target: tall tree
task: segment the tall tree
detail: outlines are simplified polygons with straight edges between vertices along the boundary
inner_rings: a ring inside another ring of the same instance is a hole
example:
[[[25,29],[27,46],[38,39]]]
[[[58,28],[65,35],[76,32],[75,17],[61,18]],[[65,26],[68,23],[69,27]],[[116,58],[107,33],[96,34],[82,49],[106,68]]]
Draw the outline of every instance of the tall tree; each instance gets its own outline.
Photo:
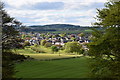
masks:
[[[77,42],[67,42],[65,45],[65,51],[69,53],[75,53],[73,52],[80,53],[81,53],[82,46]]]
[[[2,15],[1,11],[2,7],[1,5],[3,4],[0,2],[0,37],[2,36]],[[2,47],[1,40],[2,42],[1,38],[0,39],[0,53],[2,53]],[[2,66],[0,66],[0,77],[2,77]],[[2,54],[0,54],[0,64],[2,64],[2,60],[1,57],[2,59]]]
[[[2,78],[12,78],[14,73],[15,73],[13,65],[13,60],[14,60],[18,59],[18,55],[20,60],[20,58],[24,58],[24,56],[21,57],[20,55],[14,54],[12,54],[14,53],[10,50],[16,48],[17,46],[17,44],[19,44],[17,40],[19,38],[17,38],[19,35],[18,31],[13,27],[20,25],[21,23],[8,15],[7,12],[2,8],[4,7],[2,2],[0,2],[0,14],[1,12],[0,16],[2,17],[2,26],[1,24],[2,32]]]
[[[105,4],[105,8],[100,10],[99,8],[97,11],[98,15],[97,15],[96,19],[99,21],[95,23],[95,26],[101,27],[105,29],[103,31],[95,30],[94,29],[92,40],[92,42],[88,44],[89,50],[90,55],[95,57],[94,58],[92,64],[91,64],[93,77],[100,78],[113,78],[120,79],[120,68],[119,70],[120,64],[120,2],[108,2]]]

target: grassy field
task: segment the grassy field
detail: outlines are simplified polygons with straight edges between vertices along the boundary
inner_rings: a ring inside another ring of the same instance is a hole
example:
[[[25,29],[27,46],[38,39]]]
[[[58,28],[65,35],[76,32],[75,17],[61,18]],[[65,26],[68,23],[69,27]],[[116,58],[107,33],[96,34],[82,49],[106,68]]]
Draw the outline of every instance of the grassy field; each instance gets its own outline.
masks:
[[[20,49],[16,50],[16,53],[23,55],[32,57],[32,58],[41,60],[48,59],[52,59],[65,58],[78,57],[83,56],[81,55],[76,55],[64,54],[60,54],[60,55],[57,53],[53,54],[49,53],[50,50],[49,49],[45,51],[47,52],[45,53],[38,53],[29,48],[24,48],[26,49]],[[43,47],[43,49],[44,49],[44,48]]]
[[[29,46],[28,48],[22,49],[20,49],[16,50],[16,53],[21,54],[27,56],[29,56],[35,59],[38,59],[36,60],[28,60],[21,63],[16,63],[15,66],[16,71],[18,71],[15,75],[16,78],[88,78],[89,70],[90,72],[88,65],[89,59],[85,57],[82,57],[82,55],[72,55],[64,54],[64,53],[59,55],[58,53],[53,54],[49,53],[51,52],[50,49],[47,49],[43,47],[38,47],[41,49],[47,51],[44,53],[38,53],[35,51],[33,51]],[[72,58],[74,57],[81,57],[79,58]],[[49,60],[47,61],[40,61],[42,60]],[[70,58],[68,59],[62,59],[64,58]],[[57,59],[55,60],[50,60],[52,59]],[[60,58],[60,60],[56,60],[58,59]]]
[[[84,30],[68,30],[56,31],[50,32],[53,33],[91,33],[93,31],[91,29],[88,29]]]
[[[72,55],[60,54],[60,57],[59,54],[24,54],[25,56],[29,56],[35,59],[41,60],[50,59],[55,59],[62,58],[66,58],[79,57],[83,55]]]
[[[15,77],[20,78],[88,78],[88,76],[90,69],[88,67],[89,59],[85,57],[79,57],[81,58],[65,59],[60,60],[44,61],[26,61],[21,63],[17,63],[15,66],[15,68],[18,72],[15,75]]]
[[[14,50],[13,52],[20,54],[36,54],[36,52],[29,48],[24,48],[26,49],[17,49],[16,52]]]

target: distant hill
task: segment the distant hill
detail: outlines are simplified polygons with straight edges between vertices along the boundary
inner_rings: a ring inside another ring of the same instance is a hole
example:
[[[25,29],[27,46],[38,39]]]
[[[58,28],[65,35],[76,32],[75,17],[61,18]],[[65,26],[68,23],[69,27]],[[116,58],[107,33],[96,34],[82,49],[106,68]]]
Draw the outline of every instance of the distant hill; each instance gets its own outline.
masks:
[[[68,32],[72,33],[88,31],[90,32],[91,30],[89,29],[93,27],[87,26],[81,26],[77,25],[65,24],[51,24],[49,25],[36,25],[28,26],[27,28],[23,29],[23,31],[32,32],[30,31],[37,32],[52,32],[59,33],[63,32],[70,33]]]
[[[38,25],[28,26],[31,27],[40,27],[53,28],[76,28],[74,27],[78,28],[81,26],[79,26],[68,24],[51,24],[49,25]]]

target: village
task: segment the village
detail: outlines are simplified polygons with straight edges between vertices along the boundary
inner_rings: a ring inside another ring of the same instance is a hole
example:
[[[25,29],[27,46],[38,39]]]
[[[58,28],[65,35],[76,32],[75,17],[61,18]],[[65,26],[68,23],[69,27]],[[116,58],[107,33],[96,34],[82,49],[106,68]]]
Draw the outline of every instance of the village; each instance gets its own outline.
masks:
[[[65,33],[56,33],[58,34],[52,33],[43,33],[31,32],[29,33],[23,32],[20,33],[22,37],[22,40],[23,38],[25,43],[25,41],[29,42],[30,45],[36,45],[34,44],[40,45],[41,40],[46,40],[46,42],[53,44],[51,45],[55,45],[64,46],[66,44],[64,43],[76,41],[81,44],[83,44],[88,43],[92,41],[90,39],[91,35],[86,35],[83,33],[78,33],[80,34],[76,33],[75,34]],[[83,46],[83,48],[87,49],[84,45]]]

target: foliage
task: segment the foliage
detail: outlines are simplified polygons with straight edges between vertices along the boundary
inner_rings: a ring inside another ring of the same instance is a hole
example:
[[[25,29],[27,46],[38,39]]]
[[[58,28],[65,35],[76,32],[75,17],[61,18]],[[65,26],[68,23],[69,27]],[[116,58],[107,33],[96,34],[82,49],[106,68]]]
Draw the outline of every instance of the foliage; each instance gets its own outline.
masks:
[[[69,42],[65,44],[65,51],[69,53],[71,53],[75,52],[80,53],[81,45],[77,42]]]
[[[60,37],[57,33],[56,35],[52,35],[52,38]]]
[[[30,45],[29,41],[25,41],[24,44],[24,46],[29,46]]]
[[[43,47],[46,43],[46,40],[41,40],[41,44]]]
[[[85,51],[82,47],[80,50],[80,54],[84,54]]]
[[[2,71],[2,77],[5,78],[11,78],[11,75],[12,77],[15,73],[14,67],[13,63],[14,65],[13,60],[15,61],[19,60],[20,61],[24,61],[22,60],[26,59],[26,57],[22,55],[17,54],[10,51],[7,51],[2,53],[5,55],[1,58],[3,59],[2,64],[3,70],[2,68],[3,73]]]
[[[58,50],[57,46],[53,45],[54,46],[51,46],[52,51],[54,52],[58,52],[59,48]]]
[[[75,41],[76,38],[75,37],[71,37],[71,40]]]
[[[34,47],[38,47],[39,45],[38,44],[34,44]]]
[[[14,68],[12,62],[13,61],[9,58],[12,56],[8,55],[13,53],[9,52],[3,52],[1,53],[5,55],[2,56],[3,61],[2,59],[2,77],[5,78],[9,78],[13,77],[14,73],[15,73]]]
[[[31,47],[32,50],[38,53],[45,53],[45,51],[41,48],[38,46],[36,47]]]
[[[52,45],[52,43],[48,42],[46,42],[44,46],[47,47],[51,47]]]
[[[119,16],[120,12],[120,2],[110,2],[106,3],[106,8],[105,8],[101,10],[98,9],[98,14],[96,19],[100,22],[96,22],[95,25],[95,26],[99,26],[104,28],[105,29],[103,33],[103,31],[95,30],[94,31],[92,37],[92,42],[88,44],[89,50],[89,54],[92,56],[94,56],[93,63],[92,65],[91,63],[92,69],[92,77],[101,78],[115,78],[120,79],[120,68],[119,70],[120,64],[120,42],[119,44],[120,40],[120,14]]]
[[[21,24],[20,22],[13,18],[8,15],[7,12],[6,13],[4,9],[3,9],[4,7],[2,2],[0,2],[0,14],[1,12],[0,17],[2,14],[2,43],[1,41],[2,45],[2,77],[5,78],[13,78],[13,74],[15,73],[13,63],[13,61],[20,59],[20,58],[24,59],[24,57],[20,57],[20,55],[19,55],[14,54],[11,50],[12,49],[18,48],[18,45],[20,49],[20,43],[18,39],[19,38],[19,34],[18,31],[13,27],[16,26],[20,26]],[[19,56],[19,58],[17,57]]]
[[[120,27],[120,14],[119,16],[120,10],[119,11],[120,7],[120,2],[109,2],[105,4],[105,7],[107,8],[101,9],[103,10],[97,9],[97,12],[98,14],[96,18],[99,22],[96,22],[95,24],[96,26],[100,26],[103,27],[101,26],[106,27],[117,27],[115,26]]]
[[[86,35],[83,33],[78,34],[79,37],[82,37]]]
[[[25,34],[22,34],[21,37],[23,39],[25,39],[26,35],[25,37]]]
[[[66,35],[66,33],[61,33],[60,35],[61,37],[65,37]]]

